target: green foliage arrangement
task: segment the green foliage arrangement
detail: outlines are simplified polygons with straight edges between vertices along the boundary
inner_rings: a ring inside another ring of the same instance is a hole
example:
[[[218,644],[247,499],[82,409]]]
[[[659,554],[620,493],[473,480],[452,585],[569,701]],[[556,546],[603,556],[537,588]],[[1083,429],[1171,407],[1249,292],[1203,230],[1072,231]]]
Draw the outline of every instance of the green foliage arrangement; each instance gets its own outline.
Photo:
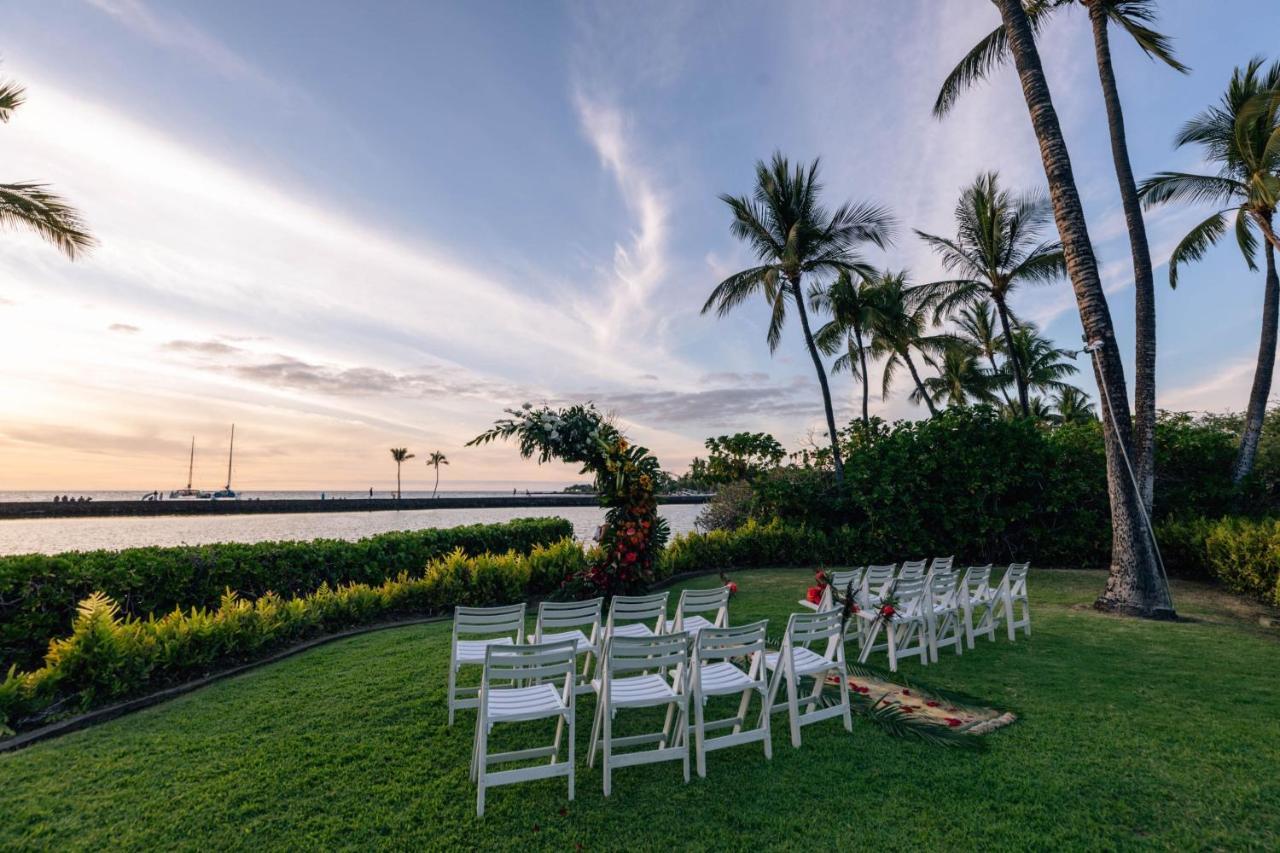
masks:
[[[576,598],[641,592],[654,580],[657,561],[669,534],[666,522],[658,515],[655,491],[661,472],[658,460],[644,447],[631,445],[623,434],[590,403],[557,410],[525,403],[521,409],[512,409],[489,430],[469,442],[469,446],[516,438],[523,458],[537,457],[540,464],[555,459],[582,465],[582,473],[593,473],[601,504],[607,511],[595,557],[586,570],[563,581],[563,595]]]
[[[496,605],[519,601],[558,584],[559,579],[582,570],[587,561],[580,543],[568,538],[545,546],[533,546],[527,555],[512,551],[471,556],[458,546],[411,574],[405,571],[376,583],[323,581],[310,593],[290,598],[270,591],[250,600],[226,589],[213,606],[196,606],[141,618],[128,614],[112,596],[96,591],[78,603],[70,635],[50,641],[42,666],[23,672],[13,665],[0,685],[0,732],[37,726],[54,718],[95,708],[121,699],[199,678],[214,671],[262,658],[279,649],[303,640],[398,617],[444,613],[456,605]]]
[[[216,606],[228,588],[245,600],[255,600],[270,591],[286,597],[310,593],[325,583],[334,586],[353,582],[375,584],[406,572],[417,573],[431,560],[460,548],[466,554],[525,552],[572,535],[571,524],[560,518],[529,518],[506,523],[387,533],[355,541],[329,540],[251,543],[228,543],[183,547],[159,547],[0,557],[0,667],[13,663],[28,667],[39,661],[51,638],[63,634],[76,616],[76,603],[99,591],[114,600],[123,614],[140,617],[181,608]]]

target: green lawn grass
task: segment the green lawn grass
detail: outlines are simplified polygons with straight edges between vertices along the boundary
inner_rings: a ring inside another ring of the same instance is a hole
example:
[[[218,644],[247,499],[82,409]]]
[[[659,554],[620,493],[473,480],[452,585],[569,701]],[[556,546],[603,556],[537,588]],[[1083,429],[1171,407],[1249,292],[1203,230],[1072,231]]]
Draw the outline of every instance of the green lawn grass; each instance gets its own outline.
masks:
[[[468,766],[473,714],[446,726],[447,623],[396,629],[338,642],[134,715],[0,758],[0,848],[424,848],[677,849],[882,847],[897,848],[1280,848],[1280,632],[1259,625],[1256,607],[1203,587],[1181,583],[1174,588],[1180,611],[1195,622],[1163,624],[1106,617],[1086,608],[1104,582],[1099,572],[1036,571],[1031,578],[1034,635],[1011,644],[1005,638],[928,668],[907,663],[904,672],[929,684],[970,693],[1020,713],[1019,723],[987,736],[983,753],[950,750],[887,736],[856,716],[852,736],[835,720],[807,727],[799,751],[789,745],[784,714],[774,717],[774,760],[766,762],[757,744],[710,754],[707,778],[683,784],[678,763],[616,770],[612,798],[602,798],[600,770],[584,766],[593,701],[579,701],[577,801],[567,803],[563,779],[491,789],[484,819],[476,819]],[[811,577],[802,570],[740,572],[731,621],[774,619],[779,630]]]

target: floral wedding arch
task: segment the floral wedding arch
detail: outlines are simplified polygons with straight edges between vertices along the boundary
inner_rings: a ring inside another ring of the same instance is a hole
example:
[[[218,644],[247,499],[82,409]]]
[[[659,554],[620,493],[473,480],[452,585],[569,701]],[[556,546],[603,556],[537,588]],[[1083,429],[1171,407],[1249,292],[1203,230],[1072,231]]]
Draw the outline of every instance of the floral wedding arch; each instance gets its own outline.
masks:
[[[514,438],[524,459],[536,457],[540,464],[556,459],[582,465],[582,473],[592,473],[601,503],[607,510],[605,523],[591,565],[580,575],[565,579],[561,589],[567,597],[626,594],[644,591],[655,578],[656,563],[670,532],[664,520],[658,516],[655,489],[660,469],[658,460],[646,448],[630,444],[624,435],[590,403],[557,410],[546,406],[536,408],[527,402],[519,409],[507,409],[508,417],[497,420],[493,427],[467,443],[469,447]]]

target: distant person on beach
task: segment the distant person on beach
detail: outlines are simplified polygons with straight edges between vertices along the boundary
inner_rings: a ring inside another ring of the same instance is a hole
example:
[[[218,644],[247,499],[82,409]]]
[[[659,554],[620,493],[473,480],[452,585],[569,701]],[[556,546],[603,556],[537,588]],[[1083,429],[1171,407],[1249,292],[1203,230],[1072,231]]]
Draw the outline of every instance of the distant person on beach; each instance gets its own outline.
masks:
[[[369,498],[372,499],[374,495],[374,490],[371,486],[369,489]]]

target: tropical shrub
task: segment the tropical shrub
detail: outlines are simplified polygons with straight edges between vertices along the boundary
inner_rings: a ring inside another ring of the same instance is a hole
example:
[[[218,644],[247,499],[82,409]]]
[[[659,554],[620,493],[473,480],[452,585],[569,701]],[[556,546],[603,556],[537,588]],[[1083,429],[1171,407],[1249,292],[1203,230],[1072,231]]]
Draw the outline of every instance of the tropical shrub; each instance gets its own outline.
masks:
[[[350,582],[334,585],[324,582],[306,596],[285,597],[270,591],[252,601],[226,590],[214,607],[175,608],[166,613],[139,618],[124,611],[112,597],[97,591],[78,603],[70,634],[50,642],[41,666],[23,673],[13,666],[0,686],[0,730],[33,727],[56,716],[74,713],[200,677],[218,669],[256,660],[290,644],[357,626],[405,616],[440,614],[457,605],[499,605],[527,599],[533,592],[535,570],[542,579],[563,578],[581,570],[586,561],[581,545],[570,538],[522,555],[514,551],[470,556],[460,547],[431,561],[420,576],[403,573],[375,584]]]
[[[695,527],[701,531],[730,530],[739,527],[751,518],[754,495],[751,485],[745,481],[736,481],[723,485],[714,493],[695,519]]]
[[[374,585],[405,572],[419,574],[429,561],[460,548],[466,554],[525,552],[572,535],[572,525],[560,518],[528,518],[506,523],[387,533],[355,541],[330,540],[220,544],[164,548],[156,547],[0,557],[0,662],[30,666],[40,659],[51,638],[66,631],[76,614],[76,603],[99,591],[110,597],[124,614],[141,617],[180,608],[217,606],[227,589],[250,602],[271,591],[287,598],[315,591],[323,582],[333,586],[354,582]]]
[[[494,426],[467,444],[481,445],[497,440],[516,439],[523,458],[537,457],[540,464],[555,459],[581,464],[583,473],[594,474],[596,490],[606,514],[600,537],[600,549],[591,563],[565,584],[566,594],[578,597],[634,593],[644,590],[654,580],[657,561],[669,534],[666,522],[658,515],[655,489],[662,473],[657,459],[646,448],[631,444],[621,432],[590,403],[557,410],[525,404],[519,409],[507,409],[508,417],[497,420]]]

